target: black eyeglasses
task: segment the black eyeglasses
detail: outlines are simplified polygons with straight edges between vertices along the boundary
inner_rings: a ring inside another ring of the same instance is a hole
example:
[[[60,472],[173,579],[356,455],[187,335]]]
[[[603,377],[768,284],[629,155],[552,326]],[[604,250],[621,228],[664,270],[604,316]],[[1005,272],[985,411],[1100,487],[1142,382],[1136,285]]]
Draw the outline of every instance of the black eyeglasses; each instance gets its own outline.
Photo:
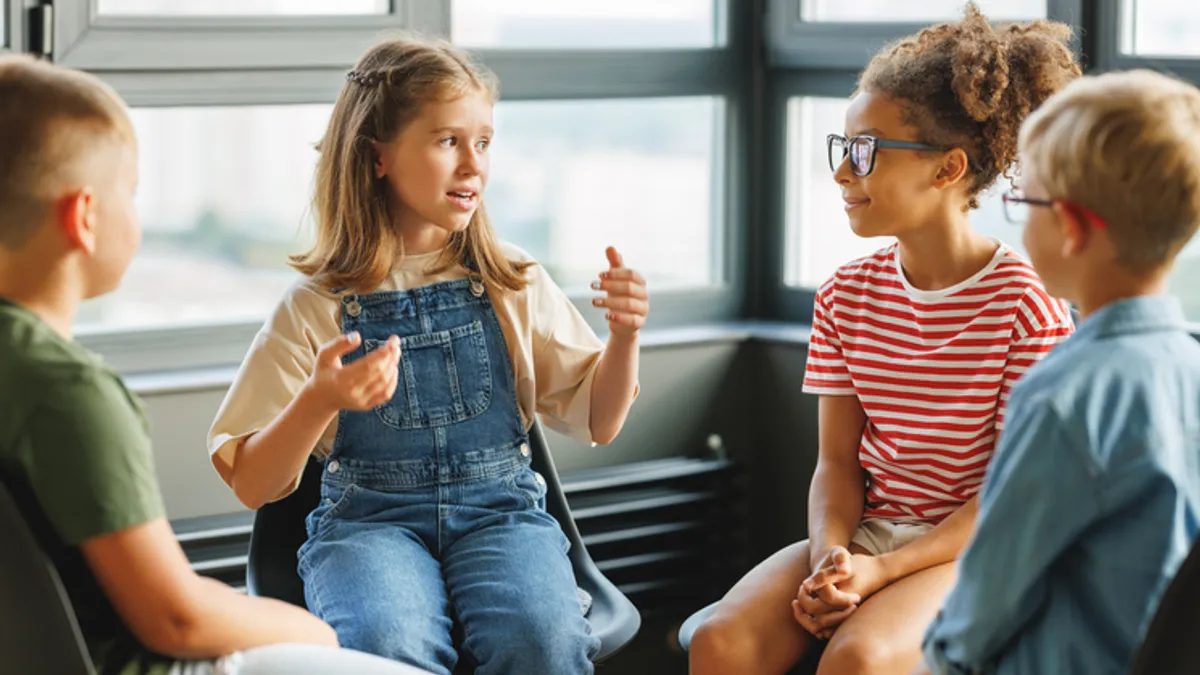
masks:
[[[1103,229],[1108,226],[1106,220],[1093,211],[1075,202],[1057,199],[1039,199],[1026,197],[1019,190],[1013,190],[1002,195],[1005,217],[1012,224],[1025,224],[1029,218],[1029,206],[1046,207],[1052,207],[1057,204],[1081,217],[1098,229]]]
[[[827,138],[827,150],[830,169],[835,172],[842,162],[849,156],[851,168],[854,174],[860,177],[868,176],[875,168],[876,156],[878,148],[934,151],[945,151],[950,148],[915,142],[881,139],[871,136],[861,135],[848,138],[837,134],[829,134]]]

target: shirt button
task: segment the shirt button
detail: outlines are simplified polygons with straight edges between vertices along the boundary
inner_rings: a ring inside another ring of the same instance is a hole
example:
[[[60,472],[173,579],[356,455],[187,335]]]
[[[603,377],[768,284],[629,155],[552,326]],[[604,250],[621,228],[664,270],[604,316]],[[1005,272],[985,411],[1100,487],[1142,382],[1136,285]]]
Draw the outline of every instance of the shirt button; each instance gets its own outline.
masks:
[[[539,473],[535,473],[535,479],[539,486],[546,488],[546,482],[543,476]]]
[[[330,460],[327,466],[328,473],[337,473],[340,467],[339,461],[335,460]]]
[[[520,447],[520,451],[521,455],[525,457],[529,457],[531,453],[528,443],[522,443]]]

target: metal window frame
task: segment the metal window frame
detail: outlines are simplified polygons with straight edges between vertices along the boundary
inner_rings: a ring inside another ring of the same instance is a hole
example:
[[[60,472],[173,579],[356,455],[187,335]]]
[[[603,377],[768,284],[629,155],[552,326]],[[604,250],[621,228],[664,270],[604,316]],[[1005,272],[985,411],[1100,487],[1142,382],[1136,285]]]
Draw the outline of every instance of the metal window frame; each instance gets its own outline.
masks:
[[[866,66],[874,54],[887,43],[917,32],[929,23],[897,22],[815,22],[802,20],[803,4],[808,0],[767,0],[767,11],[764,18],[769,64],[778,67],[826,69],[860,69]],[[1083,17],[1084,0],[1047,0],[1047,17],[1078,25]]]
[[[1095,46],[1095,70],[1099,71],[1126,70],[1144,68],[1168,73],[1200,86],[1200,56],[1186,57],[1145,56],[1123,53],[1121,48],[1124,16],[1122,9],[1122,0],[1095,0],[1095,31],[1097,39]]]
[[[24,0],[0,0],[0,14],[3,14],[4,22],[3,29],[0,33],[0,54],[11,52],[21,52],[25,50],[26,41],[25,37],[26,25],[25,17],[26,9]]]
[[[745,317],[748,298],[746,252],[753,204],[749,197],[757,111],[756,78],[745,75],[755,70],[761,0],[714,0],[719,46],[711,49],[589,50],[473,50],[501,79],[503,100],[565,100],[710,96],[722,101],[714,122],[713,269],[713,285],[654,292],[649,329],[727,321]],[[378,23],[368,38],[356,16],[321,30],[309,17],[229,19],[95,17],[96,0],[55,0],[54,55],[58,62],[94,72],[115,88],[132,107],[331,103],[340,89],[344,74],[366,45],[378,38]],[[214,325],[176,326],[119,332],[82,333],[78,340],[124,373],[203,369],[239,363],[262,321]],[[448,36],[452,0],[393,0],[393,24],[432,35]],[[590,294],[571,298],[598,334],[608,330],[601,314],[590,306]],[[166,44],[176,55],[166,59]]]
[[[56,0],[52,55],[56,63],[93,71],[157,71],[336,67],[350,64],[383,32],[406,29],[444,35],[449,16],[443,3],[424,0],[393,0],[387,14],[364,16],[200,17],[106,16],[98,13],[98,0]]]

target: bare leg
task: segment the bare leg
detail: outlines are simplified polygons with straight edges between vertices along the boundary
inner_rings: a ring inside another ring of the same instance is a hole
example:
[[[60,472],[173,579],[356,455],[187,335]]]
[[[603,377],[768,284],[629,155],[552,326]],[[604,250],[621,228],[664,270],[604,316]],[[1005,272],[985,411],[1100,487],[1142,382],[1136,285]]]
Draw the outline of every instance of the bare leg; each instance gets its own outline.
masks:
[[[690,643],[689,654],[690,674],[695,675],[742,675],[748,673],[759,675],[783,675],[811,649],[815,639],[800,626],[793,617],[791,602],[796,596],[800,585],[810,574],[809,544],[805,541],[784,548],[755,567],[728,592],[697,630]]]
[[[893,583],[867,599],[835,632],[821,659],[818,675],[909,675],[921,659],[920,645],[928,625],[935,617],[945,597],[955,582],[955,563],[947,563],[923,570]]]

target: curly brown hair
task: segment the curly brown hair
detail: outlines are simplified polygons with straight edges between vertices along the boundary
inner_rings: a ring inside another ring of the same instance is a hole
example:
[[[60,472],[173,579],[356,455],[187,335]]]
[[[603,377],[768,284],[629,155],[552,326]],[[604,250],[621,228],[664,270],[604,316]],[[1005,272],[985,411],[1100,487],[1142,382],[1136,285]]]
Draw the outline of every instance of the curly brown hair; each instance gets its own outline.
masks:
[[[1074,31],[1064,23],[1042,20],[994,28],[973,1],[969,3],[961,20],[931,26],[884,49],[876,55],[859,78],[858,91],[873,91],[904,103],[906,110],[905,123],[917,129],[920,141],[936,146],[962,148],[968,157],[972,183],[968,186],[969,208],[979,208],[978,195],[992,185],[1000,175],[1007,175],[1016,162],[1020,126],[1029,114],[1053,94],[1081,75],[1081,69],[1069,44]]]

